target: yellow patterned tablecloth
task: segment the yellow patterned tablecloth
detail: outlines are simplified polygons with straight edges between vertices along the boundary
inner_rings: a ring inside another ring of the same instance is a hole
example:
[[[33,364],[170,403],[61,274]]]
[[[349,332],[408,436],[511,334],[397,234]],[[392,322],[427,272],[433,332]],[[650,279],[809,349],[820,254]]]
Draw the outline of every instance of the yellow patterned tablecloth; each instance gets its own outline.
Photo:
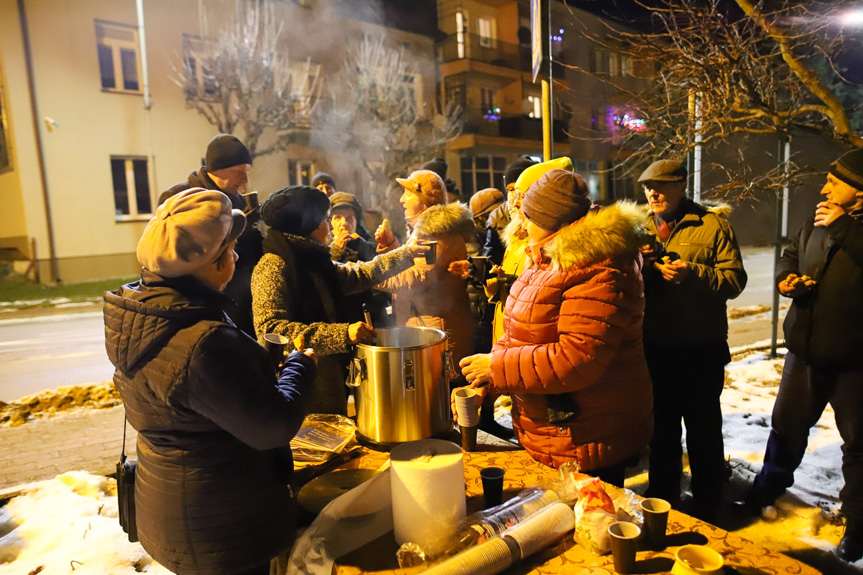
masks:
[[[668,573],[672,568],[675,551],[679,546],[692,543],[705,544],[722,554],[725,560],[725,575],[818,575],[818,571],[790,557],[755,544],[734,534],[679,512],[672,510],[668,524],[668,547],[661,551],[644,550],[637,553],[636,572],[645,574]],[[504,499],[526,488],[539,485],[544,479],[557,474],[556,470],[537,463],[524,451],[465,453],[465,478],[469,513],[480,510],[482,490],[479,472],[484,467],[494,466],[505,468]],[[562,541],[538,555],[524,560],[510,568],[506,573],[535,574],[599,575],[615,573],[610,555],[597,557],[575,543],[570,535]],[[385,574],[417,574],[421,569],[399,570],[395,558],[396,544],[390,533],[339,559],[333,573],[340,575],[356,575],[364,573]],[[389,454],[367,450],[362,456],[342,468],[379,469],[387,460]]]

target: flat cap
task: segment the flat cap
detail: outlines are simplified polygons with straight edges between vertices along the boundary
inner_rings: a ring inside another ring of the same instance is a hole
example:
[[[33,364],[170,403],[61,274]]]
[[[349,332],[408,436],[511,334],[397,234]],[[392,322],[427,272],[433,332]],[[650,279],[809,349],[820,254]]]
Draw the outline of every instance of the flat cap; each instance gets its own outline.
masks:
[[[687,179],[687,168],[683,162],[676,160],[659,160],[652,163],[641,175],[638,179],[638,183],[642,183],[648,181],[673,182],[684,181]]]

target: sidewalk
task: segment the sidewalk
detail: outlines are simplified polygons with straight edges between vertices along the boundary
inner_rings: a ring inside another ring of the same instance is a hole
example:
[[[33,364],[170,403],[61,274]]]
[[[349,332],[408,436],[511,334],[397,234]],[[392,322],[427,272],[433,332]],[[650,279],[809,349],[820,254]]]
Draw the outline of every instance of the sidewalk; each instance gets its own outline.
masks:
[[[124,412],[122,405],[108,409],[92,410],[83,409],[77,412],[45,419],[39,419],[18,427],[0,428],[0,499],[5,499],[15,494],[21,486],[31,482],[52,478],[67,471],[82,470],[101,475],[114,474],[121,450]],[[127,455],[135,453],[136,432],[128,426],[126,442]]]

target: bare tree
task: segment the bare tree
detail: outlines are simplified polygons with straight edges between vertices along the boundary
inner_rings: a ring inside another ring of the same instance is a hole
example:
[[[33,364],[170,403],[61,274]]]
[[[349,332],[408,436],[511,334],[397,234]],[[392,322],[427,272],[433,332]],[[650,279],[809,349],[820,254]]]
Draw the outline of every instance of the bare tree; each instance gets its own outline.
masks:
[[[658,0],[650,7],[653,33],[623,31],[610,27],[603,35],[591,37],[599,49],[611,51],[643,64],[632,69],[645,80],[639,92],[607,75],[598,77],[623,95],[624,107],[634,116],[645,120],[641,131],[623,129],[622,147],[628,151],[623,167],[636,170],[655,157],[684,156],[699,143],[707,150],[722,145],[732,138],[769,134],[781,139],[800,132],[815,133],[853,145],[863,145],[863,137],[852,127],[849,110],[833,88],[846,83],[833,59],[846,39],[837,14],[848,2],[807,2],[788,0],[732,0]],[[779,167],[757,174],[740,154],[735,162],[710,166],[724,173],[725,181],[710,191],[715,194],[740,199],[756,196],[760,190],[776,191],[808,172],[804,167],[793,165],[788,173]]]
[[[194,109],[220,132],[234,134],[243,140],[254,157],[270,154],[284,149],[293,139],[298,129],[308,129],[319,91],[318,68],[309,61],[291,61],[280,42],[284,23],[276,18],[274,4],[268,0],[236,0],[232,17],[211,33],[207,12],[200,13],[203,38],[186,38],[182,67],[175,68],[175,82],[185,89],[188,107]]]
[[[401,222],[401,210],[394,210],[400,191],[394,180],[435,155],[442,155],[446,142],[461,133],[461,110],[454,106],[440,112],[434,104],[419,101],[421,97],[417,62],[403,49],[392,47],[384,36],[373,38],[366,34],[358,45],[348,48],[344,66],[332,83],[330,106],[320,106],[316,127],[330,145],[356,154],[370,183],[367,198],[370,207],[380,208],[386,216]]]

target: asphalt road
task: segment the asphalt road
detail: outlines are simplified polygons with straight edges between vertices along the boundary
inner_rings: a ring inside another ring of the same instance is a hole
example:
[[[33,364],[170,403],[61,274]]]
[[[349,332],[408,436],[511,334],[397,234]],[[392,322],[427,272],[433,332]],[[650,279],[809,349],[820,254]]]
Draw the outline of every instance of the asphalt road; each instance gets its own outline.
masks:
[[[9,401],[47,389],[68,385],[108,381],[112,379],[113,367],[108,360],[104,345],[104,329],[102,315],[100,311],[5,320],[0,323],[0,401]]]
[[[10,401],[47,389],[68,385],[108,381],[112,379],[113,367],[109,362],[104,347],[104,330],[101,311],[96,311],[0,321],[0,401]],[[744,248],[744,260],[749,276],[748,286],[740,296],[729,303],[731,307],[742,307],[754,305],[771,305],[772,298],[773,252],[771,248]],[[749,322],[729,339],[732,346],[766,338],[764,325]]]

